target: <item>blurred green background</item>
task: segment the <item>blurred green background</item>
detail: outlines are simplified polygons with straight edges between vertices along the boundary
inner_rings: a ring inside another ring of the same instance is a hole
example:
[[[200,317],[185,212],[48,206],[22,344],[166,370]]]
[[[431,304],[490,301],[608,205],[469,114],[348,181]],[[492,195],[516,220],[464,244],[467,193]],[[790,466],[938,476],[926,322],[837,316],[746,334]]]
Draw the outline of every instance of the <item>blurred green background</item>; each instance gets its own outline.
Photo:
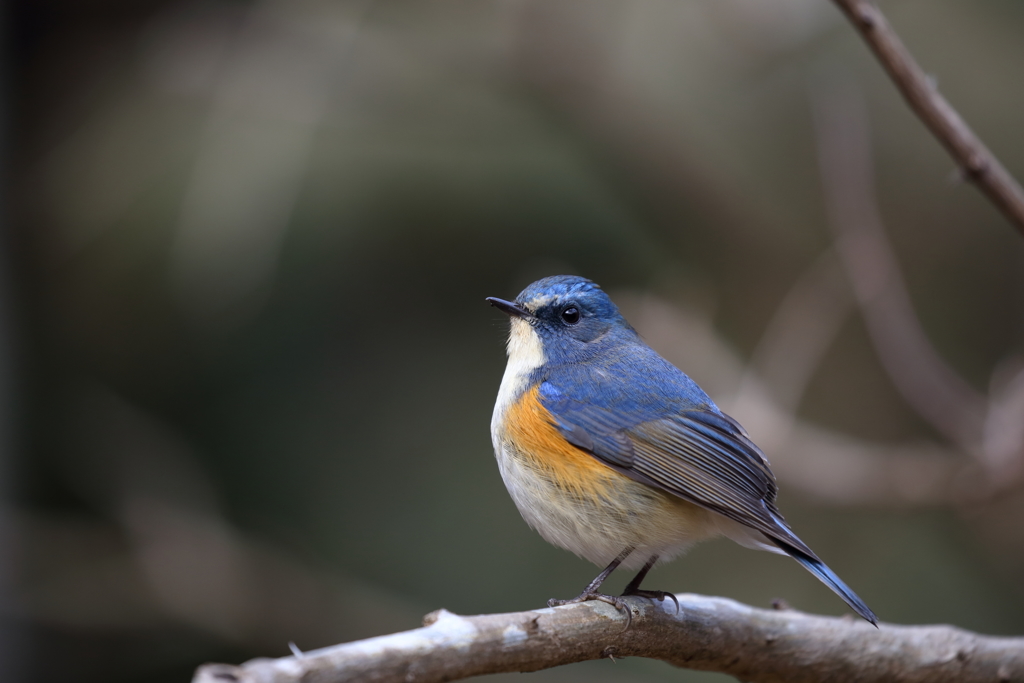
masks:
[[[4,474],[1,677],[10,683],[186,681],[198,663],[286,655],[289,641],[304,649],[416,627],[424,613],[442,607],[462,614],[522,610],[577,593],[598,569],[545,543],[521,521],[498,476],[489,439],[490,412],[504,366],[505,319],[483,297],[512,297],[534,278],[571,271],[599,281],[656,348],[691,374],[763,444],[781,482],[780,506],[796,530],[887,622],[952,624],[990,634],[1024,634],[1024,488],[1020,480],[1024,330],[1024,240],[976,190],[955,180],[950,159],[906,108],[850,27],[827,0],[461,0],[426,2],[322,0],[22,0],[6,3],[6,190],[0,421]],[[837,89],[862,109],[879,209],[927,343],[1003,419],[984,423],[1009,455],[1002,470],[943,434],[892,379],[845,283],[819,166],[822,107]],[[1017,177],[1024,176],[1023,4],[1009,0],[905,0],[881,5],[942,90]],[[802,610],[841,615],[843,603],[790,560],[716,541],[653,573],[650,587],[726,596],[765,608],[777,597]],[[528,675],[535,681],[723,681],[729,678],[628,659],[594,662]],[[818,355],[771,339],[807,339],[793,319],[819,330]],[[957,488],[978,471],[990,473],[995,493]],[[786,304],[809,294],[826,298],[788,318]],[[786,352],[807,377],[797,382],[783,361]]]

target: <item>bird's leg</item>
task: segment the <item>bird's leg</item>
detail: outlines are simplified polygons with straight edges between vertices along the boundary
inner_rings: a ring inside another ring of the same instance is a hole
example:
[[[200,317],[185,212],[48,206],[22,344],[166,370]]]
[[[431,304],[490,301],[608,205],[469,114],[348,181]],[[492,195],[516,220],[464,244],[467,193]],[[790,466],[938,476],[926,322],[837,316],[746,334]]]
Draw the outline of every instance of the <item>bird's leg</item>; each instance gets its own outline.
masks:
[[[603,601],[617,608],[626,612],[628,618],[627,629],[632,618],[631,611],[621,598],[598,593],[598,589],[608,577],[628,556],[633,550],[632,545],[623,550],[594,580],[590,582],[581,594],[574,598],[566,600],[552,599],[548,600],[548,606],[552,607],[595,600]]]
[[[656,599],[663,602],[666,597],[672,599],[675,604],[677,614],[679,611],[679,604],[677,599],[674,594],[662,591],[650,590],[641,590],[639,586],[658,559],[658,555],[653,555],[643,567],[624,589],[623,596],[635,596],[646,597],[650,599]]]

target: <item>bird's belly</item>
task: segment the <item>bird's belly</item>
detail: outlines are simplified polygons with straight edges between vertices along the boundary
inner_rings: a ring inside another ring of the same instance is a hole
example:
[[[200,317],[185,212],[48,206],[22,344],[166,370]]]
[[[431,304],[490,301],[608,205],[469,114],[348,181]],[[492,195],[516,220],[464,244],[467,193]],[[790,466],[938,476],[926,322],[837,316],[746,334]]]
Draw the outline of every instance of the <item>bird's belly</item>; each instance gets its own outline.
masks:
[[[681,553],[694,543],[719,533],[713,513],[681,499],[633,480],[601,463],[588,454],[577,450],[578,459],[555,453],[528,452],[503,435],[496,435],[495,446],[500,471],[507,488],[524,519],[548,541],[602,566],[606,565],[629,546],[636,548],[621,566],[638,569],[654,554],[666,561]]]

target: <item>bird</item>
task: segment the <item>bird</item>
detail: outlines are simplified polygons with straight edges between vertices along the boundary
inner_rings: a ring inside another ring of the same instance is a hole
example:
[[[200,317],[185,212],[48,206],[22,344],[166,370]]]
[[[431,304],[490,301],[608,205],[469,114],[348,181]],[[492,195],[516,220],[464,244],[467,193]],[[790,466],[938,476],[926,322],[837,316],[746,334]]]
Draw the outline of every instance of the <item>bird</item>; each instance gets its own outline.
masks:
[[[581,276],[561,275],[541,279],[527,286],[513,301],[487,296],[486,301],[509,316],[508,359],[492,414],[491,435],[500,475],[523,519],[547,541],[604,568],[575,599],[548,601],[549,607],[598,599],[630,613],[621,597],[630,595],[663,601],[673,594],[639,588],[654,564],[678,557],[699,541],[723,535],[748,548],[789,555],[837,594],[855,613],[877,627],[876,614],[790,528],[776,505],[778,486],[767,459],[736,420],[723,413],[697,383],[647,345],[600,286]],[[619,567],[638,571],[619,597],[600,593],[601,584]]]

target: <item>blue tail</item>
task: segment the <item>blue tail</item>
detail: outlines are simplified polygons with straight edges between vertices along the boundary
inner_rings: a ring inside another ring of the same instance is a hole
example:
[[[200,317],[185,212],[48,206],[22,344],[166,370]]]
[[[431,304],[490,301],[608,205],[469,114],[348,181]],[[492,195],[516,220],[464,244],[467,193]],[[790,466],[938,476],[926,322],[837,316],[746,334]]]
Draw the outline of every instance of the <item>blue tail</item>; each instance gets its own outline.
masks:
[[[877,618],[869,607],[830,569],[822,562],[816,558],[808,556],[798,550],[782,545],[783,549],[797,561],[829,587],[846,602],[853,611],[866,620],[877,627]]]

